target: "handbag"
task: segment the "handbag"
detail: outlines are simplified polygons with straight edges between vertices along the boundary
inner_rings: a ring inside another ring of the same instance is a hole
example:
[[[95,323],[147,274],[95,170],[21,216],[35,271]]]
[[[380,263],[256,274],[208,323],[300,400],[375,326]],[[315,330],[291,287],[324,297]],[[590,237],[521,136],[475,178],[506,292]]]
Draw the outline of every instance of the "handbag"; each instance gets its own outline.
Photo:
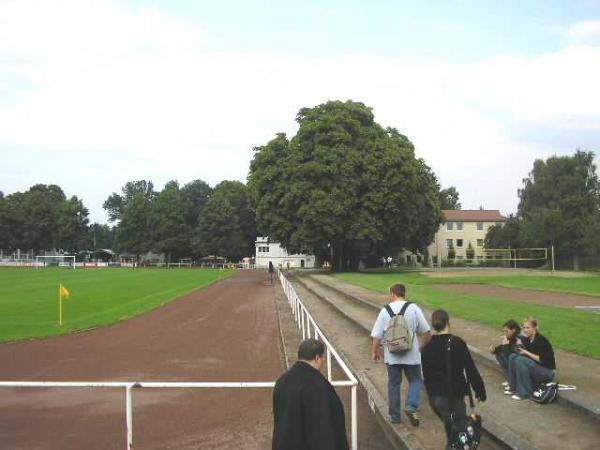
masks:
[[[482,420],[480,415],[475,413],[475,406],[471,389],[470,381],[467,376],[467,390],[469,398],[470,414],[467,416],[466,421],[460,421],[456,419],[454,411],[451,411],[446,424],[449,431],[448,442],[449,448],[453,450],[472,450],[477,448],[480,444],[482,427]],[[448,339],[445,355],[449,394],[449,399],[453,399],[452,381],[451,374],[451,348],[452,334]]]
[[[548,404],[557,401],[558,397],[558,390],[573,390],[577,388],[575,386],[567,385],[562,385],[555,382],[542,382],[535,388],[532,394],[531,399],[535,402],[541,404]]]

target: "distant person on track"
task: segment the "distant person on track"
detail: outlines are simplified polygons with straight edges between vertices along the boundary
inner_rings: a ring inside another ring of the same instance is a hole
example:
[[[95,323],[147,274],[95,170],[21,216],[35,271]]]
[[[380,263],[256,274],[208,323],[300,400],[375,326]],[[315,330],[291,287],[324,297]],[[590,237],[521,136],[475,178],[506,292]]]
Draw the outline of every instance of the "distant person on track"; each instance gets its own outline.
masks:
[[[431,338],[430,327],[420,308],[416,304],[409,302],[405,299],[406,289],[403,284],[398,283],[390,286],[390,303],[381,309],[371,332],[372,342],[372,358],[375,362],[380,360],[380,348],[386,332],[392,321],[392,315],[399,315],[402,311],[412,338],[412,349],[399,353],[392,353],[384,341],[384,360],[388,374],[388,390],[389,418],[392,423],[401,423],[401,394],[400,389],[403,371],[409,383],[407,398],[405,402],[405,413],[413,426],[418,426],[420,421],[418,414],[420,403],[420,394],[422,386],[421,371],[421,355],[420,350]]]
[[[444,423],[447,439],[446,449],[450,447],[448,442],[451,438],[452,424],[450,420],[451,413],[455,423],[463,425],[466,421],[466,406],[463,398],[468,395],[468,383],[472,386],[476,397],[481,401],[486,401],[486,392],[484,383],[476,367],[466,344],[460,337],[450,334],[450,323],[448,313],[444,310],[435,310],[432,315],[431,321],[435,332],[431,340],[422,352],[422,358],[424,381],[430,405],[435,413]],[[449,365],[450,373],[446,370]]]
[[[510,319],[503,324],[503,334],[499,345],[491,345],[489,348],[490,353],[494,354],[497,361],[502,368],[506,378],[508,380],[508,359],[511,354],[517,354],[517,339],[520,338],[521,328],[515,320]],[[504,381],[503,386],[508,386],[508,381]],[[521,339],[525,339],[522,336]]]
[[[270,260],[268,264],[269,281],[272,286],[274,283],[274,267],[272,262]]]
[[[548,339],[538,332],[538,321],[534,318],[530,317],[524,321],[522,329],[527,338],[523,339],[518,338],[516,342],[518,353],[509,355],[508,366],[508,384],[505,394],[510,395],[516,400],[529,399],[533,392],[534,386],[543,382],[549,382],[554,379],[556,367],[555,358],[553,348]]]
[[[284,374],[277,380],[273,395],[273,405],[274,427],[272,442],[272,450],[348,450],[348,443],[346,433],[344,408],[334,388],[320,372],[324,361],[325,346],[322,342],[314,339],[305,339],[300,345],[298,351],[298,361]]]

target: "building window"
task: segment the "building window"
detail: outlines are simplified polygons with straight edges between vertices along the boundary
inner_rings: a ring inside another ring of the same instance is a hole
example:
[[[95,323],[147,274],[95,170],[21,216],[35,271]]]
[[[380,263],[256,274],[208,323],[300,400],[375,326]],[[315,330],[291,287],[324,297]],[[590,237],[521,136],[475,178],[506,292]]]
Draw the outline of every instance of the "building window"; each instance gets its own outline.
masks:
[[[478,224],[477,222],[477,231],[483,231],[483,223],[479,222]]]
[[[269,247],[267,246],[264,247],[260,246],[258,248],[258,252],[261,253],[268,253],[269,251]]]
[[[456,228],[458,231],[462,231],[463,229],[463,223],[461,222],[457,222],[456,224]]]
[[[451,239],[446,239],[446,248],[452,248],[453,242],[453,240]]]
[[[477,247],[483,247],[483,239],[477,239]]]
[[[457,247],[459,248],[463,247],[463,239],[459,239],[455,240],[457,241]]]
[[[453,222],[447,222],[447,230],[449,231],[453,230]]]

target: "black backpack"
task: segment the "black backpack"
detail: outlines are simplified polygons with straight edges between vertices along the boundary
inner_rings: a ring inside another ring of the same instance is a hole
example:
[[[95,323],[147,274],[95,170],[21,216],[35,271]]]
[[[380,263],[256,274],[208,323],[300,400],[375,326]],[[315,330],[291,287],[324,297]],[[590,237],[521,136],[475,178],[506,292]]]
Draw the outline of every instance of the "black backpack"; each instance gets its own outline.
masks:
[[[541,404],[547,404],[558,400],[558,384],[554,382],[543,382],[538,385],[534,390],[532,394],[531,399],[535,402]]]

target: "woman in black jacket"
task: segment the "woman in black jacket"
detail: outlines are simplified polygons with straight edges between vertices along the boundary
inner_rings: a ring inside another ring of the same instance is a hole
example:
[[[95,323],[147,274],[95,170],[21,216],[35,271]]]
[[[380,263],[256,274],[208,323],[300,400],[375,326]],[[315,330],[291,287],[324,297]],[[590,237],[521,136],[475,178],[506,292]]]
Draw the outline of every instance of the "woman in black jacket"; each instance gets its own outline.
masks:
[[[507,380],[508,380],[508,361],[510,354],[518,353],[517,344],[517,339],[520,338],[524,341],[524,337],[520,336],[521,328],[517,322],[513,319],[506,321],[503,325],[503,336],[501,337],[501,341],[499,345],[491,345],[489,348],[490,353],[494,354],[496,359],[502,368]],[[502,384],[506,387],[508,385],[508,381],[507,381]]]
[[[427,391],[430,405],[436,414],[444,423],[448,440],[450,439],[451,425],[449,418],[452,413],[455,422],[462,425],[466,420],[466,409],[464,398],[468,394],[465,373],[469,382],[474,389],[476,398],[482,401],[486,401],[486,393],[484,383],[473,361],[466,344],[460,337],[450,334],[449,316],[445,310],[437,310],[433,312],[431,322],[436,333],[422,352],[421,356],[425,387]],[[449,351],[450,375],[447,370],[447,355]]]
[[[508,374],[509,385],[505,391],[505,394],[512,395],[512,399],[519,400],[531,398],[535,384],[552,381],[555,377],[556,365],[553,348],[549,340],[538,331],[538,321],[534,318],[530,317],[524,321],[522,329],[528,340],[517,339],[518,353],[509,355]]]

